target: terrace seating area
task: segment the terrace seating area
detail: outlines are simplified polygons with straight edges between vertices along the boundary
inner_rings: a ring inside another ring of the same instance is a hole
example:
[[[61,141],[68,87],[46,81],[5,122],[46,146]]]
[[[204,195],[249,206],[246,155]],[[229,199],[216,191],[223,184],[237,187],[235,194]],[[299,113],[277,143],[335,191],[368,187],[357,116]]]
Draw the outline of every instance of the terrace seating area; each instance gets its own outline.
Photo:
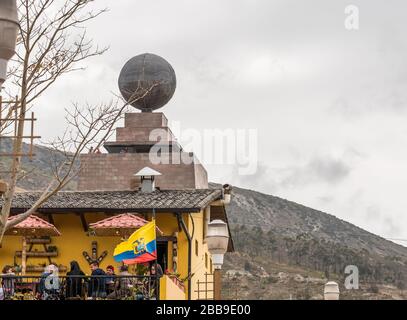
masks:
[[[56,276],[58,275],[38,276],[0,275],[0,300],[106,300],[157,300],[160,296],[160,278],[154,276],[138,276],[134,275],[128,276],[117,275],[91,276]]]

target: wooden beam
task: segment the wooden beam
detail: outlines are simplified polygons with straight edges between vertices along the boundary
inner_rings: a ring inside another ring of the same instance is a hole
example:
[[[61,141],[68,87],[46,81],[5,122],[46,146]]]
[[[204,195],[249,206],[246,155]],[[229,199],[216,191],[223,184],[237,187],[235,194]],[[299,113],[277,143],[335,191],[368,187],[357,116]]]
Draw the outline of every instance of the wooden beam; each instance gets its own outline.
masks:
[[[51,239],[49,238],[29,238],[31,239],[27,239],[27,243],[30,244],[49,244],[51,243]]]
[[[30,265],[26,267],[26,272],[31,273],[40,273],[44,272],[44,267],[35,265],[36,266]],[[65,266],[59,265],[58,267],[58,271],[61,272],[66,272],[68,268]]]
[[[82,226],[84,231],[87,232],[88,232],[89,228],[88,224],[85,217],[84,213],[79,213],[79,214],[81,221]]]
[[[173,236],[158,236],[157,238],[156,236],[157,242],[177,242],[177,238]]]
[[[54,222],[54,220],[52,214],[48,214],[47,216],[48,220],[48,222],[54,225],[55,225]]]
[[[58,252],[56,251],[49,252],[43,251],[28,251],[23,249],[23,251],[16,251],[16,256],[18,257],[22,257],[23,261],[26,260],[27,257],[56,257],[58,256]]]

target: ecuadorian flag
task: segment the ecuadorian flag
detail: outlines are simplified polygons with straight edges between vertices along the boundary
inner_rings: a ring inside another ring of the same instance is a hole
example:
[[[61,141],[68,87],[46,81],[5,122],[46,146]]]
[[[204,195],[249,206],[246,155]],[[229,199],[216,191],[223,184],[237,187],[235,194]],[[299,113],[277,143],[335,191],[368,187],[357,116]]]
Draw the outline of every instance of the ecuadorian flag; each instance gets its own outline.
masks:
[[[117,245],[114,251],[114,259],[118,262],[122,262],[126,264],[130,264],[143,263],[156,259],[157,255],[156,244],[156,228],[155,221],[153,221],[148,223],[136,231],[125,241]]]

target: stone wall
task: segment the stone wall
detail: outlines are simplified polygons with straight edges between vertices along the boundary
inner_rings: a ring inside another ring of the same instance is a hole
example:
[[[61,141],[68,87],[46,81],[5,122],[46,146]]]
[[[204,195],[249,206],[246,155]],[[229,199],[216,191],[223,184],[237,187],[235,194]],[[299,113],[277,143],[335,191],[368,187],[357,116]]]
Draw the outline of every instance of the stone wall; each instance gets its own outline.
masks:
[[[94,153],[81,155],[81,161],[82,169],[79,176],[78,187],[79,190],[137,190],[139,187],[139,182],[140,178],[133,175],[145,167],[149,167],[163,174],[156,178],[156,186],[162,189],[197,189],[208,188],[208,182],[207,173],[203,165],[199,163],[192,153],[181,152],[181,153],[160,154],[160,159],[155,158],[148,153],[104,153],[98,154]],[[165,116],[161,113],[127,113],[125,116],[125,128],[117,128],[116,137],[116,143],[124,142],[138,144],[151,142],[151,144],[155,144],[157,140],[149,141],[150,134],[152,130],[161,130],[164,134],[161,141],[176,141],[171,131],[167,126],[168,122]],[[189,159],[189,162],[182,161],[179,157]],[[115,144],[115,142],[110,142],[110,144]]]
[[[81,156],[81,161],[83,168],[79,177],[78,186],[78,190],[137,190],[139,186],[139,182],[140,178],[134,176],[138,171],[147,166],[160,172],[161,176],[156,177],[156,186],[162,189],[199,189],[208,187],[207,176],[206,170],[200,165],[194,163],[188,164],[160,164],[156,165],[151,163],[148,154],[134,154],[130,153],[124,154],[119,153],[115,154],[85,154]]]

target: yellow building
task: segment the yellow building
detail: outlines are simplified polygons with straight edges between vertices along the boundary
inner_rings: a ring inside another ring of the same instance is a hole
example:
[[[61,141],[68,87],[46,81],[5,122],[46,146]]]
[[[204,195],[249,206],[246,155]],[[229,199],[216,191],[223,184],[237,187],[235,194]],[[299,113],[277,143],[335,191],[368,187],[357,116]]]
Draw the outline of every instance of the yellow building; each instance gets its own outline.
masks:
[[[113,259],[113,250],[120,241],[120,237],[102,237],[92,235],[88,228],[89,224],[123,212],[138,214],[150,221],[154,210],[156,217],[156,224],[163,234],[157,236],[158,262],[169,273],[179,274],[178,278],[184,280],[185,288],[184,292],[165,277],[161,281],[161,298],[189,298],[198,299],[198,282],[206,282],[205,273],[213,274],[211,256],[207,249],[204,238],[205,228],[205,214],[210,220],[217,219],[227,221],[223,202],[224,196],[223,190],[217,189],[199,189],[195,190],[157,190],[151,193],[144,193],[140,191],[120,191],[60,192],[47,201],[38,212],[40,217],[52,223],[60,231],[61,236],[51,238],[46,247],[52,247],[54,257],[33,257],[28,254],[27,263],[27,274],[39,274],[50,261],[60,265],[60,270],[64,272],[72,260],[78,261],[83,271],[90,274],[89,264],[84,256],[85,252],[92,257],[92,243],[96,241],[97,245],[97,257],[107,252],[100,264],[104,270],[108,265],[120,266]],[[4,237],[0,254],[0,265],[21,265],[21,255],[17,254],[22,251],[22,237],[10,235]],[[39,194],[34,192],[24,192],[16,195],[13,204],[12,214],[17,214],[28,208]],[[30,251],[35,252],[39,255],[45,251],[43,245],[34,244]],[[231,240],[229,250],[234,250]],[[201,292],[200,299],[204,296]],[[209,298],[213,293],[209,292]]]

